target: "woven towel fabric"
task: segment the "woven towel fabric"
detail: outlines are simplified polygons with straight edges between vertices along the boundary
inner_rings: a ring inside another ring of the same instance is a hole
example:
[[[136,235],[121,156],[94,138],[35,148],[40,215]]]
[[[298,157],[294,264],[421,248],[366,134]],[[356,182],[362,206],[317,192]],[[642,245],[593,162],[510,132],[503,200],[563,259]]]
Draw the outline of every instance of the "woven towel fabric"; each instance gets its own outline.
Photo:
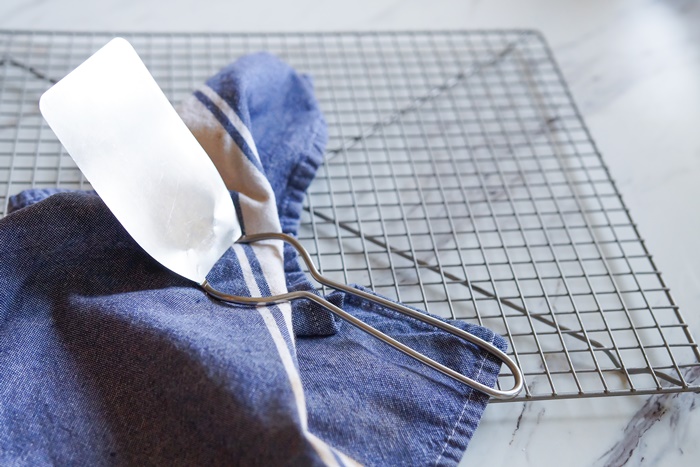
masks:
[[[328,311],[303,301],[271,307],[247,308],[213,301],[196,285],[167,271],[138,247],[94,193],[31,189],[10,199],[11,214],[0,221],[0,413],[0,464],[144,464],[345,465],[357,462],[373,465],[453,465],[459,461],[489,399],[418,363],[346,323],[339,323]],[[304,194],[322,160],[327,131],[309,80],[271,55],[257,54],[241,58],[209,80],[180,106],[180,114],[216,164],[232,194],[245,233],[272,231],[296,232]],[[329,299],[370,324],[483,383],[494,386],[500,364],[480,349],[397,313],[336,292]],[[240,295],[262,295],[313,288],[301,271],[293,251],[274,241],[259,245],[235,245],[223,256],[208,278],[218,289]],[[484,327],[453,323],[504,349],[505,341]]]

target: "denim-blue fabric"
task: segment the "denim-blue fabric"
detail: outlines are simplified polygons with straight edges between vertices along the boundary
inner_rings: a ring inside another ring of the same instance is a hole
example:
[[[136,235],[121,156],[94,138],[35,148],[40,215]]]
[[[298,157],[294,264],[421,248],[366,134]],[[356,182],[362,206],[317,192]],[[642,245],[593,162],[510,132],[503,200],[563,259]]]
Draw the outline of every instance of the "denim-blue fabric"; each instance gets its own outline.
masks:
[[[209,298],[197,285],[163,268],[137,245],[94,193],[31,189],[10,199],[11,213],[0,222],[0,465],[212,464],[217,465],[342,465],[349,462],[343,455],[369,465],[454,465],[459,461],[481,417],[488,398],[419,363],[304,300],[293,303],[294,336],[283,335],[303,384],[306,415],[301,409],[278,351],[258,310],[223,304]],[[321,162],[326,130],[308,80],[269,54],[260,54],[243,58],[214,77],[220,94],[229,91],[228,101],[249,128],[257,144],[264,173],[274,190],[283,231],[296,233],[303,196]],[[486,385],[494,385],[501,365],[490,355],[443,332],[356,297],[337,292],[327,298],[369,324]],[[250,294],[243,277],[245,267],[230,249],[208,277],[217,288],[241,295]],[[312,289],[289,247],[285,249],[285,275],[289,290]],[[506,341],[486,328],[459,322],[452,323],[504,349]],[[330,447],[330,460],[313,440],[315,436]],[[272,318],[279,323],[283,318],[272,309]]]

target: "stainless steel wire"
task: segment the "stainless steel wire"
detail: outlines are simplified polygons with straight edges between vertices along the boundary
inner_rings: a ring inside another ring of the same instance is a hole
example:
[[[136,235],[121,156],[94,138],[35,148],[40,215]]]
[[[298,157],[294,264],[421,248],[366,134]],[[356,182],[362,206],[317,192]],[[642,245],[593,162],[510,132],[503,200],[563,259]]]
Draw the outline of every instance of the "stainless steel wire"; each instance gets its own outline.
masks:
[[[544,38],[529,30],[421,32],[233,34],[126,34],[172,102],[179,102],[211,74],[242,54],[268,49],[312,77],[330,131],[326,159],[309,191],[299,236],[322,274],[342,283],[355,282],[432,313],[485,325],[504,335],[510,343],[509,353],[525,374],[525,389],[516,400],[700,391],[700,385],[690,376],[700,371],[700,352],[640,235],[586,127]],[[108,33],[29,32],[0,31],[0,216],[5,216],[10,196],[30,187],[90,188],[39,115],[37,103],[40,94],[116,34]],[[502,389],[513,386],[513,375],[505,368],[498,384]]]
[[[280,240],[292,246],[297,252],[313,278],[324,286],[343,291],[384,307],[392,309],[407,316],[444,331],[460,339],[471,343],[494,356],[505,365],[514,377],[513,387],[505,390],[492,388],[462,374],[438,362],[406,345],[359,319],[322,297],[305,290],[289,292],[272,296],[254,297],[232,295],[216,289],[205,280],[201,285],[208,294],[225,302],[251,306],[270,305],[301,299],[313,301],[358,328],[422,363],[466,385],[497,399],[513,399],[523,388],[523,374],[510,357],[493,344],[441,320],[384,298],[324,277],[315,267],[309,254],[297,239],[284,233],[261,233],[241,237],[236,243],[252,243],[264,240]]]

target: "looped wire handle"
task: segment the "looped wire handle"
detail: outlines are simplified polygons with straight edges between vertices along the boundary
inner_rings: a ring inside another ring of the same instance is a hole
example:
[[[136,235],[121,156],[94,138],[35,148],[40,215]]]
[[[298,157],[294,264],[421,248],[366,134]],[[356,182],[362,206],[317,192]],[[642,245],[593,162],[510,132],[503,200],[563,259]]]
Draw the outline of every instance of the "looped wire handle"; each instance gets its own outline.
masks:
[[[205,280],[201,285],[208,294],[222,301],[251,306],[258,306],[276,304],[302,298],[310,300],[322,306],[346,321],[409,356],[456,380],[492,397],[500,399],[511,399],[521,391],[523,386],[523,375],[516,363],[507,355],[492,344],[463,330],[430,316],[386,299],[329,279],[319,273],[306,249],[294,237],[281,233],[261,233],[241,237],[236,243],[251,243],[266,240],[280,240],[289,244],[295,248],[307,266],[312,277],[318,282],[331,288],[340,290],[392,309],[396,311],[433,326],[471,343],[485,350],[499,359],[512,371],[514,382],[512,389],[502,390],[491,388],[447,367],[385,334],[355,317],[318,295],[307,291],[298,291],[265,297],[248,297],[231,295],[216,290]]]

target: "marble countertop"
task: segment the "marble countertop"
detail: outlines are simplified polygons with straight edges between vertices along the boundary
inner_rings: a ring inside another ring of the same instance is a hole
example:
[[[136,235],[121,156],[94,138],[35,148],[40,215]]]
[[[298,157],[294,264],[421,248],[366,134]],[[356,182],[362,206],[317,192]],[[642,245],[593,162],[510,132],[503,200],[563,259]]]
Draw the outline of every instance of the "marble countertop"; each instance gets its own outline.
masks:
[[[697,201],[700,197],[700,53],[700,3],[689,0],[577,0],[432,0],[388,0],[333,2],[319,0],[242,2],[206,0],[174,0],[167,2],[136,0],[110,0],[101,2],[4,0],[0,5],[0,29],[160,31],[277,31],[501,28],[537,28],[545,34],[561,66],[582,113],[642,234],[695,337],[700,336],[700,221]],[[700,454],[700,400],[697,394],[643,396],[518,403],[490,404],[463,461],[463,465],[536,466],[696,465]]]

